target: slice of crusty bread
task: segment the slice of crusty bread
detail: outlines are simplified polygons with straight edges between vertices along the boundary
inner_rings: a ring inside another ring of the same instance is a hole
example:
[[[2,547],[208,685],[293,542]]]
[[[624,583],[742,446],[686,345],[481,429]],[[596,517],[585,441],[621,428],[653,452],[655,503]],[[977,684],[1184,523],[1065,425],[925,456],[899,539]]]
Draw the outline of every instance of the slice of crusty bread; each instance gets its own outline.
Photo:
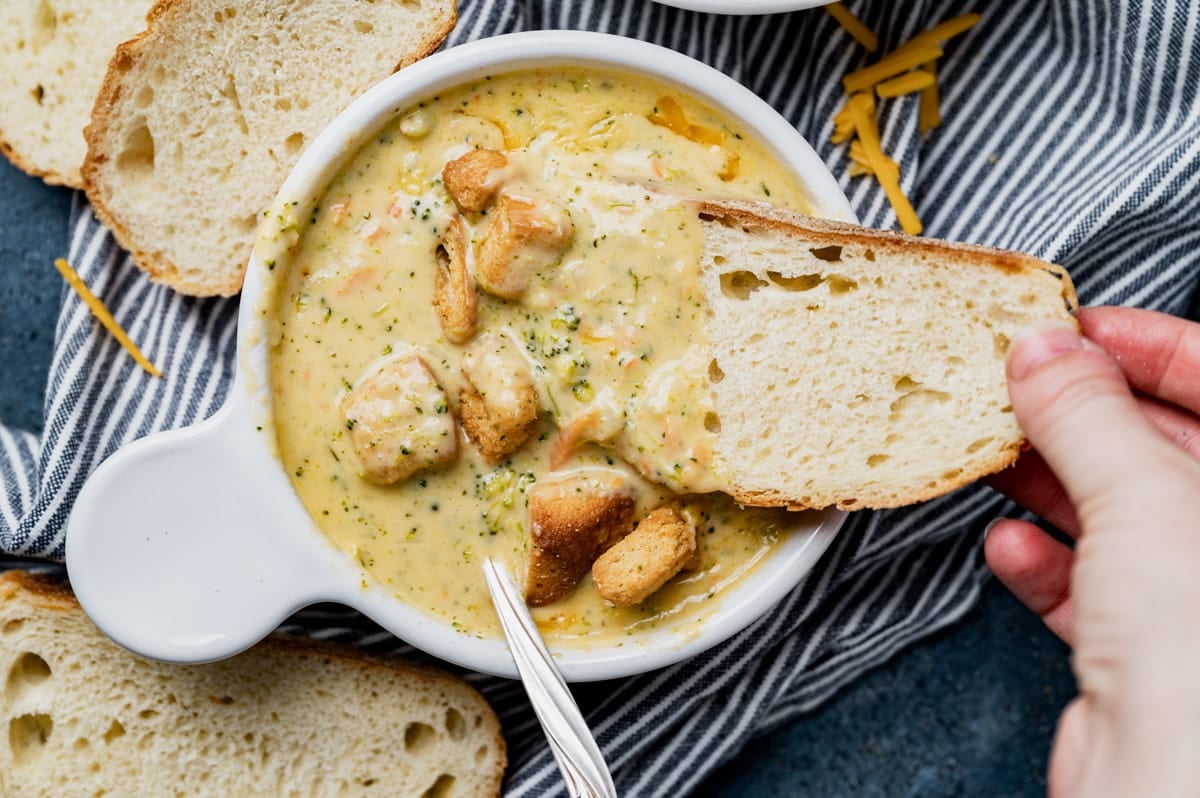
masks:
[[[506,749],[496,716],[482,697],[461,679],[427,668],[385,661],[313,641],[272,638],[231,659],[207,665],[179,666],[146,660],[121,649],[93,626],[68,590],[51,578],[13,570],[0,576],[0,666],[7,677],[0,698],[7,733],[0,738],[0,794],[25,798],[106,795],[153,796],[349,795],[469,797],[499,795]]]
[[[193,295],[232,295],[240,290],[259,215],[269,204],[303,149],[349,102],[379,80],[437,49],[456,21],[455,0],[250,0],[233,4],[220,0],[161,0],[150,12],[148,30],[118,48],[99,92],[86,136],[89,149],[82,176],[94,210],[152,279]]]
[[[108,62],[118,44],[142,30],[152,0],[52,0],[27,0],[0,4],[0,150],[15,166],[52,184],[82,188],[80,169],[86,150],[83,134]]]
[[[1075,291],[1063,269],[1023,254],[912,237],[805,217],[753,203],[699,203],[706,238],[702,266],[716,366],[712,370],[719,419],[718,460],[731,482],[728,492],[747,504],[765,506],[869,508],[893,507],[933,498],[1010,465],[1026,443],[1010,408],[1005,373],[1006,348],[1020,329],[1050,320],[1074,324]]]

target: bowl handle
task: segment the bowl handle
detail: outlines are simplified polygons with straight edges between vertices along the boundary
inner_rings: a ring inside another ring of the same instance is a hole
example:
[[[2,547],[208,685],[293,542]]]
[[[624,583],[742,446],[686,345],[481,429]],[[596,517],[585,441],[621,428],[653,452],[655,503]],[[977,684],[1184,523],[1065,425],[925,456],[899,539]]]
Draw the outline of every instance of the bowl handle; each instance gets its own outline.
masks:
[[[196,426],[153,435],[125,446],[105,461],[85,483],[68,520],[66,550],[68,575],[81,605],[100,629],[124,647],[150,658],[176,662],[206,662],[230,656],[256,643],[299,607],[338,593],[335,571],[341,558],[315,530],[271,450],[270,433],[254,425],[241,400],[233,399],[218,414]]]

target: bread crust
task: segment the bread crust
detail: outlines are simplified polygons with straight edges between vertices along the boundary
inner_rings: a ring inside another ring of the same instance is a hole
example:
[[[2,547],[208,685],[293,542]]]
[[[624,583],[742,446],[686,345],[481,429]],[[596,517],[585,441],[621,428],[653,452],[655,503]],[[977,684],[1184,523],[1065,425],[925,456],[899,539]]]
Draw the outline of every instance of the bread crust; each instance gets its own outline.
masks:
[[[924,238],[887,230],[872,229],[844,222],[805,215],[763,203],[735,200],[702,200],[692,202],[701,216],[735,220],[749,228],[764,228],[788,234],[798,232],[807,236],[824,238],[829,246],[854,245],[877,248],[902,249],[907,253],[919,253],[943,261],[948,250],[972,261],[973,266],[984,265],[1009,273],[1036,271],[1051,273],[1062,281],[1064,303],[1071,312],[1078,308],[1078,297],[1074,285],[1065,269],[1023,253],[981,245]]]
[[[469,270],[467,253],[470,242],[462,217],[456,215],[451,221],[436,252],[434,270],[435,275],[433,304],[446,339],[455,344],[464,344],[474,336],[476,327],[478,298],[474,280]]]
[[[257,644],[252,650],[276,653],[284,657],[317,659],[329,667],[350,671],[373,671],[386,670],[403,678],[406,684],[411,684],[431,694],[456,695],[462,702],[478,706],[484,726],[484,734],[497,754],[491,765],[482,772],[481,780],[487,787],[485,795],[499,796],[506,763],[506,745],[498,719],[482,695],[465,681],[429,665],[400,661],[324,641],[275,633]],[[15,569],[0,573],[0,602],[24,600],[38,609],[64,616],[71,615],[86,621],[83,611],[68,584],[51,575]]]
[[[1007,469],[1015,464],[1021,452],[1031,449],[1027,439],[1006,447],[1001,454],[972,468],[964,469],[957,477],[940,481],[935,485],[906,495],[896,501],[872,502],[869,509],[892,509],[931,500],[974,483],[983,478]],[[854,511],[865,508],[855,499],[842,500],[830,505],[815,505],[797,501],[777,491],[749,491],[734,487],[729,492],[730,496],[744,506],[768,508],[776,507],[785,508],[792,511],[817,510],[832,506],[844,511]]]
[[[658,590],[694,560],[697,552],[696,528],[685,518],[676,504],[668,504],[657,508],[640,520],[634,529],[597,558],[592,567],[592,577],[597,590],[604,599],[618,606],[630,606],[639,604]]]
[[[530,526],[530,547],[525,589],[526,602],[531,606],[544,606],[568,595],[591,568],[597,557],[632,530],[636,499],[631,487],[618,478],[596,479],[578,475],[553,483],[540,483],[530,494],[529,504]]]
[[[83,188],[98,219],[110,229],[117,243],[131,255],[137,266],[147,273],[152,282],[166,285],[183,294],[195,296],[233,296],[240,292],[253,243],[247,246],[236,267],[228,273],[210,272],[202,279],[194,280],[182,271],[160,250],[144,244],[136,230],[125,224],[109,205],[109,191],[100,169],[112,156],[105,150],[104,132],[113,121],[125,88],[124,77],[155,43],[162,32],[193,7],[201,6],[204,0],[158,0],[146,15],[147,26],[140,34],[118,46],[109,64],[92,110],[91,121],[83,131],[88,151],[81,170]],[[443,42],[457,22],[457,2],[451,2],[451,11],[445,23],[434,30],[412,50],[402,55],[393,72],[432,54]]]
[[[0,152],[14,167],[31,176],[42,179],[47,185],[68,187],[78,189],[82,188],[82,179],[78,180],[73,179],[53,170],[44,170],[34,166],[31,162],[18,153],[6,140],[0,138]]]
[[[485,208],[499,189],[499,184],[491,179],[493,173],[505,169],[509,163],[508,158],[500,152],[485,148],[470,151],[446,164],[442,172],[443,184],[460,211],[464,213],[478,213]]]

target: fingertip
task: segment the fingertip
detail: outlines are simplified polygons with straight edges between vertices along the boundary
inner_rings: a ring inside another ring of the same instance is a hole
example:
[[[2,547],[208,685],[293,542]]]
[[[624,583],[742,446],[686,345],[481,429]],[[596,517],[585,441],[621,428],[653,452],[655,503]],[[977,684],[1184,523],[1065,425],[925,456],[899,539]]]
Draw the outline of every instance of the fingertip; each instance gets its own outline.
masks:
[[[1001,519],[990,524],[984,543],[985,560],[996,577],[1020,601],[1039,616],[1060,639],[1070,642],[1071,621],[1070,586],[1073,551],[1030,522],[1012,519]]]
[[[1058,721],[1048,767],[1048,795],[1052,798],[1061,798],[1079,793],[1082,769],[1087,760],[1089,729],[1089,706],[1085,698],[1079,697],[1071,701],[1064,710]]]
[[[1007,585],[1012,578],[1018,578],[1028,570],[1031,558],[1031,553],[1028,539],[1032,533],[1043,534],[1039,528],[1027,522],[1014,519],[1000,518],[990,522],[985,530],[984,541],[984,551],[985,559],[989,567],[998,578]]]
[[[1147,459],[1146,439],[1156,434],[1142,414],[1118,364],[1104,350],[1088,341],[1068,325],[1058,323],[1032,328],[1014,339],[1007,362],[1009,395],[1017,423],[1035,449],[1042,455],[1075,504],[1125,484],[1129,462]]]
[[[1083,349],[1085,345],[1084,341],[1077,328],[1070,324],[1056,320],[1049,320],[1020,330],[1014,337],[1006,362],[1008,377],[1012,380],[1021,381],[1039,367],[1061,355]]]

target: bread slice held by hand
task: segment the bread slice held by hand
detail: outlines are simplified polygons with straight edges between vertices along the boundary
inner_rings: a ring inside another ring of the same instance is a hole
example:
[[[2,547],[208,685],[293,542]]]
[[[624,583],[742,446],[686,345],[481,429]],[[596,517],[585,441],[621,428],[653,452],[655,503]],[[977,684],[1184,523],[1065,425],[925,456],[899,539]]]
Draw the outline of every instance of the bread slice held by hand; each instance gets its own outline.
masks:
[[[452,28],[457,16],[455,0],[312,0],[250,0],[233,4],[208,0],[158,0],[143,34],[121,45],[109,65],[86,132],[88,150],[82,177],[95,212],[151,279],[192,295],[233,295],[240,290],[260,213],[267,207],[306,145],[352,100],[392,72],[435,51]]]
[[[1020,253],[912,237],[811,218],[753,203],[697,203],[705,237],[702,272],[714,358],[710,371],[719,419],[717,465],[728,481],[727,491],[743,503],[760,506],[882,508],[911,504],[941,495],[1011,465],[1026,443],[1009,404],[1005,368],[1007,348],[1020,329],[1052,321],[1074,325],[1075,292],[1064,269]]]
[[[83,131],[88,122],[107,65],[117,46],[143,29],[153,0],[107,0],[101,4],[90,0],[28,0],[0,5],[0,151],[18,168],[51,184],[82,188],[80,169],[87,151]]]
[[[0,663],[7,680],[0,699],[7,734],[0,738],[0,793],[31,798],[85,795],[263,795],[498,796],[506,757],[498,720],[484,699],[461,679],[432,669],[369,657],[355,651],[313,641],[275,637],[230,659],[206,665],[169,665],[137,657],[108,640],[85,616],[70,591],[51,578],[11,570],[0,577]]]

